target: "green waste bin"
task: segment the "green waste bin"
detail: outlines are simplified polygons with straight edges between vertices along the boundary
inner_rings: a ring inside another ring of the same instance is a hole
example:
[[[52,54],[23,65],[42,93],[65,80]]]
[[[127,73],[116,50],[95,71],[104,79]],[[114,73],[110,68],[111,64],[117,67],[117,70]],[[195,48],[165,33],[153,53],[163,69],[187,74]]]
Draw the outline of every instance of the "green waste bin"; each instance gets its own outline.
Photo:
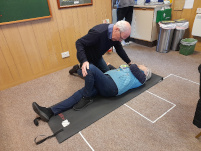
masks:
[[[197,41],[196,39],[192,38],[184,38],[186,39],[182,39],[180,43],[180,46],[179,53],[187,56],[188,55],[193,54]]]

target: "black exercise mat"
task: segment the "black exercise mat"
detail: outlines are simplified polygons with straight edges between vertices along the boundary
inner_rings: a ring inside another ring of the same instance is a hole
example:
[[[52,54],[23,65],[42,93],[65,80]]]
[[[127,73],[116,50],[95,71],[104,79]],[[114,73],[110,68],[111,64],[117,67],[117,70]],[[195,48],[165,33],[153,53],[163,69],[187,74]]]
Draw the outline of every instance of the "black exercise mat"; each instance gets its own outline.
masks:
[[[57,132],[58,131],[63,128],[63,131],[56,135],[56,137],[59,143],[61,143],[75,134],[79,132],[96,121],[103,117],[127,102],[145,91],[159,82],[163,80],[163,78],[153,73],[151,79],[147,81],[144,85],[138,88],[133,89],[119,96],[107,98],[99,96],[94,99],[94,102],[82,110],[80,111],[76,111],[72,109],[66,111],[61,114],[58,115],[51,118],[48,123],[53,133]],[[66,127],[63,127],[61,123],[66,119],[71,123]]]

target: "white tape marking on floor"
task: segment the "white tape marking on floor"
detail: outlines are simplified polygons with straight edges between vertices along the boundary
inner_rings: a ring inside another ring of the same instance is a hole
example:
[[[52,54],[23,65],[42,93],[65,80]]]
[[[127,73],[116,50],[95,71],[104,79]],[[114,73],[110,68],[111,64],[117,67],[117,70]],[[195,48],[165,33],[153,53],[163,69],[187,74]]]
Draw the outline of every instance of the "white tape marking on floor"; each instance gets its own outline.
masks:
[[[199,83],[192,81],[182,77],[172,74],[170,74],[176,77],[180,78],[184,80],[186,80],[193,83],[200,85]]]
[[[177,105],[173,105],[173,107],[172,107],[159,117],[154,121],[152,122],[154,123],[164,116],[166,114],[176,106]]]
[[[173,103],[157,95],[150,92],[151,91],[145,91],[151,94],[151,95],[155,95],[154,96],[159,98],[162,99],[162,100],[167,102],[173,105],[173,106],[159,117],[154,121],[152,122],[154,123],[161,118],[171,110],[177,105]]]
[[[132,110],[138,114],[152,123],[153,123],[153,121],[143,115],[132,108],[126,104],[124,104],[124,105]]]
[[[145,91],[151,94],[151,95],[155,95],[154,96],[159,98],[171,104],[177,106],[175,104],[159,96],[150,92],[151,91]]]
[[[165,79],[171,76],[173,74],[169,74],[169,75],[163,78],[164,79]]]
[[[91,149],[93,151],[94,151],[94,150],[84,137],[81,133],[80,131],[79,133],[84,140]]]
[[[149,93],[150,93],[150,94],[155,96],[173,105],[173,106],[159,117],[155,120],[153,121],[149,119],[143,115],[132,108],[126,104],[123,104],[141,116],[151,122],[154,123],[164,116],[166,114],[176,106],[177,105],[173,103],[157,95],[150,92],[151,91],[145,91]],[[199,85],[200,85],[200,84],[191,80],[189,80],[185,78],[172,74],[169,74],[169,75],[163,78],[164,79],[165,79],[171,76],[174,76],[182,79],[196,84]]]
[[[159,117],[155,120],[153,121],[143,115],[132,108],[126,104],[123,104],[138,114],[152,123],[154,123],[164,116],[166,114],[176,106],[175,104],[161,97],[159,97],[159,96],[148,91],[145,91],[151,94],[151,95],[155,95],[154,96],[159,98],[162,99],[162,100],[167,102],[173,105],[173,106],[164,113]]]

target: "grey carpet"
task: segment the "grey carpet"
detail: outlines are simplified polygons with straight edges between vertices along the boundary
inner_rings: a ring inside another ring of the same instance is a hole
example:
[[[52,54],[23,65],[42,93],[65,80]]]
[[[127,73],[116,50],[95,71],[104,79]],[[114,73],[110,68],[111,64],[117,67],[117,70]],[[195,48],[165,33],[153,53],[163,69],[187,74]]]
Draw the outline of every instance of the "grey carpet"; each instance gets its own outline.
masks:
[[[11,88],[0,92],[0,150],[5,151],[62,151],[66,150],[75,151],[91,151],[90,145],[96,151],[148,151],[152,150],[163,151],[196,151],[201,150],[201,141],[194,138],[201,130],[194,126],[192,123],[196,106],[199,96],[199,74],[197,69],[201,61],[201,52],[196,52],[192,55],[186,56],[180,54],[176,51],[171,51],[165,54],[159,53],[155,51],[155,47],[151,48],[135,44],[125,47],[127,53],[134,62],[140,64],[144,64],[151,68],[153,73],[165,77],[163,81],[131,100],[127,103],[99,120],[75,135],[64,142],[59,144],[55,138],[49,140],[38,146],[37,147],[32,139],[41,134],[51,135],[52,133],[46,122],[40,122],[39,128],[33,124],[33,120],[36,116],[31,106],[32,102],[34,101],[43,106],[50,106],[63,100],[70,96],[77,90],[83,87],[84,83],[82,79],[69,75],[70,67],[48,75]],[[117,67],[124,62],[115,53],[104,55],[105,60]]]

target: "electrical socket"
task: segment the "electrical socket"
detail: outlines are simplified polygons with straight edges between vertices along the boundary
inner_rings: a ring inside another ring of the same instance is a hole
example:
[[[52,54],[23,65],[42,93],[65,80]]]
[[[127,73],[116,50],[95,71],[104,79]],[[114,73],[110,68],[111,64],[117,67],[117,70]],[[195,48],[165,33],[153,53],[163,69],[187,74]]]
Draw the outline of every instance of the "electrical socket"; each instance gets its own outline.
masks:
[[[70,56],[69,53],[69,51],[65,51],[67,52],[62,52],[61,54],[62,58],[65,58]]]
[[[104,18],[103,23],[109,23],[110,22],[109,19],[105,19]]]
[[[197,12],[195,12],[200,14],[201,12],[201,8],[197,8]]]

